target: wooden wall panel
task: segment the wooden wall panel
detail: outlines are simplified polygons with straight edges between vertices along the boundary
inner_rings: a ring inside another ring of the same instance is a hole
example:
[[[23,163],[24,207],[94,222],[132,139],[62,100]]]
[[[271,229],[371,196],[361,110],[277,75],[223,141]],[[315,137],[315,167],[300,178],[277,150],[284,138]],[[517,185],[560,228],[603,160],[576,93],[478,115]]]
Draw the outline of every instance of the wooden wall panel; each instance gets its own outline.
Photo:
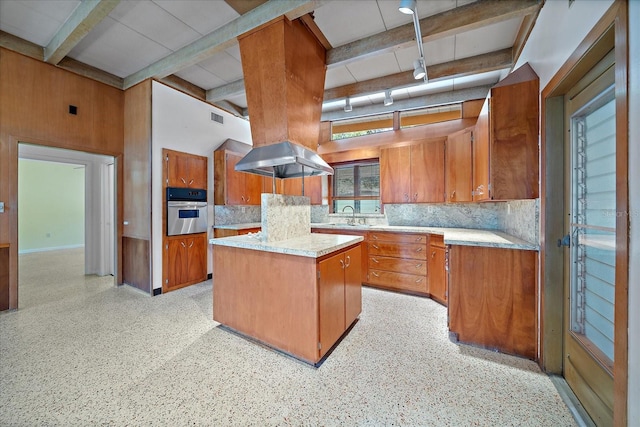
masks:
[[[137,288],[150,294],[151,290],[150,240],[137,239],[124,236],[122,240],[123,263],[122,282]]]
[[[5,202],[5,212],[0,215],[0,242],[9,243],[9,308],[18,308],[18,256],[17,215],[18,143],[23,142],[113,156],[117,159],[117,177],[122,178],[122,157],[124,149],[123,109],[124,103],[123,91],[117,89],[0,47],[0,158],[0,201]],[[122,193],[119,179],[116,197],[118,208],[118,218],[122,218]],[[118,275],[121,270],[120,238],[117,240]],[[78,107],[78,115],[69,115],[69,104]],[[122,235],[118,225],[118,237]],[[119,274],[117,281],[122,281]]]

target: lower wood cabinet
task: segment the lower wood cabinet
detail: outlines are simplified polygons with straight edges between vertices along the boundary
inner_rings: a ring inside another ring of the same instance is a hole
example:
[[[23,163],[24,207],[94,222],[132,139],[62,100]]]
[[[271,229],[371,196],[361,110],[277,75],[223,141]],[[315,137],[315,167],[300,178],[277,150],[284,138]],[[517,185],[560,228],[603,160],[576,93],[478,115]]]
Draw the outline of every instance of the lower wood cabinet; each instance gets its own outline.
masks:
[[[163,285],[163,292],[169,291],[207,280],[207,233],[199,233],[190,235],[166,237],[165,244],[165,279]]]
[[[369,232],[368,247],[369,256],[368,260],[369,274],[367,283],[373,286],[393,289],[428,295],[429,291],[427,276],[427,249],[428,235],[424,234],[381,232]]]
[[[361,248],[361,276],[362,282],[367,282],[368,272],[368,232],[364,231],[353,230],[345,229],[334,229],[316,228],[312,228],[311,233],[331,234],[354,235],[358,236],[362,236],[364,240],[360,246]]]
[[[242,235],[252,233],[256,233],[261,231],[261,227],[253,227],[255,228],[235,229],[228,229],[218,228],[214,229],[214,238],[226,237]]]
[[[430,234],[429,239],[428,264],[428,287],[431,298],[446,306],[448,301],[448,275],[446,269],[446,262],[447,250],[445,245],[443,235]]]
[[[537,252],[533,251],[485,247],[451,245],[449,251],[449,330],[460,342],[468,343],[535,360],[538,356],[537,333],[537,274]]]
[[[319,302],[319,316],[320,322],[319,326],[320,358],[337,342],[348,327],[353,323],[360,313],[362,304],[360,267],[361,255],[359,247],[355,247],[318,262],[319,276],[318,288]]]

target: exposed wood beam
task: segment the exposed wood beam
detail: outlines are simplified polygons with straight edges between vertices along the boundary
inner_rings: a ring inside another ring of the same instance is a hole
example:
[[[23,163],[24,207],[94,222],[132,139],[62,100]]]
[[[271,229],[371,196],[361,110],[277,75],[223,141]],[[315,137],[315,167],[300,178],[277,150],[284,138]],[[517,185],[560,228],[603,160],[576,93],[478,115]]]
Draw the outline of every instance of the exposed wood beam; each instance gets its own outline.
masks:
[[[539,8],[535,12],[525,16],[517,34],[513,47],[513,65],[514,67],[534,26],[538,16],[543,4],[541,3]]]
[[[44,60],[49,63],[56,65],[100,22],[120,3],[120,0],[83,0],[76,8],[71,15],[57,32],[49,43],[44,49]]]
[[[183,92],[196,98],[201,100],[206,101],[206,91],[202,88],[175,75],[170,75],[166,77],[159,80],[161,82],[173,88]]]
[[[423,41],[428,42],[475,29],[506,20],[535,13],[541,7],[541,0],[479,0],[479,1],[421,19],[420,24]],[[413,24],[407,24],[327,51],[327,67],[334,67],[346,64],[376,54],[397,50],[415,43],[415,32]]]
[[[44,49],[40,46],[18,37],[0,30],[0,47],[8,49],[40,61],[43,61],[44,55]]]
[[[241,94],[245,92],[244,80],[240,79],[225,85],[215,88],[207,90],[206,97],[207,101],[212,102],[217,102],[225,99],[229,97]]]
[[[123,89],[123,79],[119,77],[89,65],[68,57],[64,57],[57,65],[59,67],[83,76],[100,82],[119,89]]]
[[[395,101],[391,106],[384,106],[382,103],[377,105],[369,105],[361,107],[354,106],[352,112],[345,112],[341,110],[332,111],[323,113],[321,117],[321,121],[331,121],[351,118],[368,115],[388,113],[400,110],[408,110],[459,102],[463,102],[468,100],[485,98],[492,85],[485,85],[472,88],[451,91]]]
[[[200,62],[218,52],[222,51],[235,43],[237,37],[270,21],[285,14],[290,19],[294,19],[312,11],[326,0],[279,0],[277,1],[268,1],[227,24],[213,31],[207,35],[131,75],[126,77],[124,88],[126,89],[148,78],[161,78]]]
[[[268,0],[225,0],[225,2],[239,14],[242,15],[246,13],[251,10],[252,10],[266,2]]]
[[[440,64],[431,65],[426,68],[429,81],[434,81],[456,77],[508,68],[512,67],[512,48],[502,50]],[[349,96],[380,92],[390,88],[398,88],[414,86],[423,82],[413,79],[413,71],[407,71],[334,88],[324,91],[324,101],[343,98]]]

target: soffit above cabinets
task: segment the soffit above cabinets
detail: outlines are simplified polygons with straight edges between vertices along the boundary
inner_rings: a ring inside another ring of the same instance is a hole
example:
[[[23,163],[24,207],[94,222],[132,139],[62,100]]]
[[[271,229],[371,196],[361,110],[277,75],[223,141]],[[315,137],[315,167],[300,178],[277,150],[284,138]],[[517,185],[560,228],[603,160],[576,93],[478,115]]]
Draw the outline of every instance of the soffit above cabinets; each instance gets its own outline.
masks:
[[[435,66],[428,90],[410,77],[418,51],[414,36],[399,40],[392,33],[406,27],[413,34],[413,18],[398,11],[399,0],[293,0],[286,2],[257,0],[250,2],[254,9],[241,14],[234,9],[248,4],[239,4],[237,0],[145,0],[109,2],[116,5],[100,15],[99,7],[107,2],[97,2],[95,10],[78,0],[41,1],[21,0],[0,0],[0,46],[20,51],[21,43],[53,48],[66,31],[72,34],[67,41],[68,50],[61,51],[64,58],[56,64],[69,69],[86,65],[96,68],[94,78],[100,80],[103,72],[105,82],[122,82],[122,88],[131,87],[138,79],[174,77],[171,82],[182,81],[185,88],[196,86],[198,97],[205,93],[208,101],[239,115],[247,114],[243,82],[244,77],[236,36],[285,12],[290,19],[304,17],[328,43],[329,52],[346,52],[354,56],[328,65],[325,81],[325,108],[340,111],[346,95],[357,97],[363,94],[370,104],[381,103],[385,85],[394,90],[394,99],[423,96],[434,91],[452,91],[462,87],[477,87],[495,83],[511,69],[516,56],[542,5],[541,0],[522,0],[514,3],[491,0],[417,0],[418,14],[422,21],[425,57],[428,74]],[[439,27],[465,22],[462,28],[451,27],[445,33],[431,34],[433,22]],[[357,55],[363,44],[372,48],[364,55]],[[385,37],[395,40],[391,46],[382,47]],[[486,55],[477,61],[460,62],[479,55]],[[510,60],[503,58],[511,52]]]

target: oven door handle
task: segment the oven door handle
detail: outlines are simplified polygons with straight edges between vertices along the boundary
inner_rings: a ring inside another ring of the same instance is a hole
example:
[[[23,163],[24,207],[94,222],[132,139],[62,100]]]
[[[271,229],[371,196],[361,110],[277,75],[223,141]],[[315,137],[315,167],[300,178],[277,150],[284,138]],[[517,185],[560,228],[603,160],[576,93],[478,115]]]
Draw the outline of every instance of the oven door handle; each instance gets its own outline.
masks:
[[[168,201],[167,203],[167,207],[178,208],[192,208],[190,209],[197,208],[205,207],[207,206],[207,202],[200,202],[178,201]]]

